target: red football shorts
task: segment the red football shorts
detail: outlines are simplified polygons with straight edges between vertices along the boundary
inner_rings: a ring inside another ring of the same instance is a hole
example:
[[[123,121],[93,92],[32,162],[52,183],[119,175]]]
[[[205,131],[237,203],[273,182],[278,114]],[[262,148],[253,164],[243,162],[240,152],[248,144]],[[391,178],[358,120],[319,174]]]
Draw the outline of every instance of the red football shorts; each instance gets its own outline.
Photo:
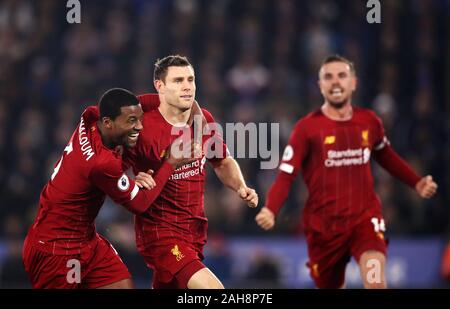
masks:
[[[198,271],[206,267],[202,262],[203,257],[202,248],[198,247],[193,244],[177,239],[154,242],[144,247],[139,246],[138,248],[148,267],[153,270],[153,288],[158,289],[186,289],[189,279]]]
[[[28,274],[33,288],[64,289],[97,288],[111,284],[122,280],[131,278],[129,271],[118,255],[116,251],[108,241],[97,233],[97,240],[94,250],[83,250],[82,254],[64,255],[55,255],[41,250],[31,243],[26,239],[24,244],[23,253],[23,260],[25,268]]]
[[[370,250],[378,251],[386,255],[387,244],[384,238],[383,232],[377,231],[369,218],[355,226],[350,230],[346,232],[338,234],[326,234],[315,232],[307,232],[306,236],[308,248],[309,259],[308,266],[310,269],[310,274],[315,283],[318,288],[338,288],[342,287],[344,283],[346,266],[352,256],[358,261],[363,253]]]

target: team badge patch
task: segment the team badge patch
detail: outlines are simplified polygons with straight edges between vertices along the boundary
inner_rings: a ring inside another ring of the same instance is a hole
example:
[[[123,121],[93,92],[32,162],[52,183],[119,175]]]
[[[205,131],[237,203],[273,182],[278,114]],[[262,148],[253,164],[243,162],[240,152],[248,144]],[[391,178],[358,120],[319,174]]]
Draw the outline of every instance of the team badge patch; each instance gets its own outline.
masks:
[[[287,145],[285,149],[283,154],[282,161],[289,161],[293,158],[294,152],[293,148],[291,147],[293,146]]]
[[[176,257],[176,261],[178,261],[179,262],[182,258],[186,257],[185,256],[180,250],[178,246],[179,245],[176,245],[171,249],[171,253]]]
[[[120,177],[120,178],[117,183],[118,189],[122,191],[126,191],[128,190],[130,186],[130,182],[128,176],[124,174]]]

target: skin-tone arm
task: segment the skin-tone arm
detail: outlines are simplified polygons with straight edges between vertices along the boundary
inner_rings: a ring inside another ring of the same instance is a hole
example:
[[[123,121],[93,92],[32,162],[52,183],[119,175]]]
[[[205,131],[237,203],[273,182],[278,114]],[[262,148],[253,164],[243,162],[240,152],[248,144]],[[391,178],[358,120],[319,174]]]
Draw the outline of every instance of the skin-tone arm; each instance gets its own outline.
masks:
[[[237,162],[231,157],[226,157],[226,158],[218,162],[213,165],[215,173],[224,185],[225,185],[237,193],[241,199],[245,201],[249,207],[253,208],[257,207],[258,201],[258,196],[254,189],[247,187],[243,176],[239,166]]]

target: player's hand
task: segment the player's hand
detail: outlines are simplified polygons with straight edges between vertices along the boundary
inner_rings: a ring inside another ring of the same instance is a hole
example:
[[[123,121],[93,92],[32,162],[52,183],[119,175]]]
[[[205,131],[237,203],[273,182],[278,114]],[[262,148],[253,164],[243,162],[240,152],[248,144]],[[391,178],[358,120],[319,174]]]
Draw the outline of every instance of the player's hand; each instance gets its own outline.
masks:
[[[191,108],[191,112],[187,122],[188,125],[191,126],[196,124],[199,125],[202,130],[207,123],[207,121],[202,112],[201,108],[196,100],[194,100],[194,101]]]
[[[156,183],[151,175],[155,172],[151,169],[146,172],[139,172],[137,176],[135,178],[135,182],[139,188],[152,189],[156,186]]]
[[[272,211],[267,208],[268,207],[263,207],[260,212],[256,215],[255,220],[258,225],[259,226],[263,229],[267,231],[273,228],[275,224],[275,216]]]
[[[185,143],[183,141],[183,135],[172,142],[169,146],[166,152],[166,159],[169,164],[171,164],[174,169],[176,169],[184,165],[192,162],[197,160],[202,157],[202,145],[194,141],[190,141]]]
[[[256,208],[258,204],[258,196],[255,190],[251,188],[246,187],[242,187],[238,189],[237,192],[240,198],[247,202],[247,205],[252,208]]]
[[[427,175],[417,182],[416,186],[415,187],[416,192],[423,198],[430,198],[435,195],[436,191],[437,191],[438,185],[433,181],[432,176],[428,175]]]

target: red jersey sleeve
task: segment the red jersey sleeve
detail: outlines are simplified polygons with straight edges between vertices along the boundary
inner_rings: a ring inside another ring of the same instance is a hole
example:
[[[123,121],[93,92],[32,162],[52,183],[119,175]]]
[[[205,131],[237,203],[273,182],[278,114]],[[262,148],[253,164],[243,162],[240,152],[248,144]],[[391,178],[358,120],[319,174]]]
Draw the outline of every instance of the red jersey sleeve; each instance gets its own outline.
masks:
[[[138,95],[137,97],[141,105],[144,112],[147,112],[154,109],[158,108],[160,104],[159,95],[159,94],[152,93],[148,93],[146,94]]]
[[[389,145],[390,145],[390,143],[385,134],[385,130],[382,121],[376,114],[372,112],[372,116],[374,117],[375,126],[374,131],[375,135],[374,140],[374,145],[373,147],[375,151],[376,151],[380,150]]]
[[[306,134],[306,128],[302,119],[295,126],[283,153],[282,160],[279,167],[280,171],[275,181],[268,191],[266,201],[266,205],[276,216],[287,198],[293,182],[301,169],[303,161],[305,158],[309,150],[308,142]]]
[[[391,146],[389,141],[385,135],[384,127],[380,118],[373,114],[375,118],[376,122],[376,137],[374,145],[374,159],[387,171],[393,176],[399,179],[399,180],[413,188],[415,187],[416,183],[420,180],[420,176],[417,175],[404,159],[401,158],[394,150]]]
[[[300,120],[295,126],[288,141],[288,143],[284,150],[281,162],[279,169],[283,172],[296,176],[301,169],[303,160],[308,152],[309,151],[305,125],[304,126],[304,121]]]
[[[172,165],[165,163],[163,164],[154,177],[156,184],[155,188],[148,190],[144,189],[140,190],[136,183],[126,175],[118,164],[109,162],[106,162],[95,165],[91,171],[90,176],[91,181],[101,190],[117,203],[122,205],[132,212],[137,213],[142,213],[147,210],[158,196],[173,171]]]
[[[135,182],[127,176],[117,162],[110,162],[106,161],[94,165],[90,173],[90,178],[94,185],[96,186],[109,196],[117,203],[123,205],[134,199],[137,194],[139,189]]]
[[[99,120],[99,111],[98,106],[88,106],[83,113],[82,116],[85,120],[85,121],[88,126],[93,123]]]

